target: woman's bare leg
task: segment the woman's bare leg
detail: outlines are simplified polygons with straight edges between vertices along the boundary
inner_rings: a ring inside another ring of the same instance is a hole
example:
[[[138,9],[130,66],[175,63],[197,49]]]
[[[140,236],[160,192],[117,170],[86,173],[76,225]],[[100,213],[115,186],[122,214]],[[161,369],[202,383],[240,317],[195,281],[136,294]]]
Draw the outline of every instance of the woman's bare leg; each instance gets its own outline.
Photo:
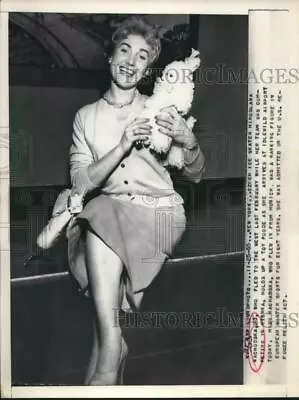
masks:
[[[99,334],[96,325],[96,319],[94,319],[93,324],[93,342],[91,354],[87,371],[85,378],[84,384],[87,385],[90,381],[95,372],[95,371],[99,356],[99,343],[98,336]]]
[[[92,350],[86,375],[84,384],[85,383],[86,385],[91,379],[95,372],[95,371],[99,356],[99,347],[100,347],[98,335],[97,324],[96,319],[94,319],[93,324],[93,341]],[[121,281],[119,293],[119,304],[123,303],[122,302],[123,297],[124,293],[124,284],[122,279]]]
[[[119,308],[121,281],[121,277],[123,266],[119,257],[95,234],[88,230],[86,234],[86,259],[92,297],[94,302],[95,310],[95,316],[94,341],[92,354],[85,382],[88,384],[91,377],[95,379],[108,372],[112,372],[117,369],[121,350],[121,331],[120,327],[115,325],[115,313]]]

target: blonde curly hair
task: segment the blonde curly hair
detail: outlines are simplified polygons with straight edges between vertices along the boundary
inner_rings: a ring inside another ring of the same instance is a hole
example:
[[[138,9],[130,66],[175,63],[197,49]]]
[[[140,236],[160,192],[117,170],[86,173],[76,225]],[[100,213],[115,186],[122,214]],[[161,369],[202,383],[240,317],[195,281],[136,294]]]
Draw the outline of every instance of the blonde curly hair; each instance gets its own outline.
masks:
[[[142,16],[131,16],[123,21],[119,27],[115,31],[112,36],[111,45],[111,54],[118,43],[126,38],[131,34],[142,36],[150,47],[151,49],[150,64],[154,63],[158,58],[160,54],[161,48],[160,32],[159,27],[148,22],[146,18]]]

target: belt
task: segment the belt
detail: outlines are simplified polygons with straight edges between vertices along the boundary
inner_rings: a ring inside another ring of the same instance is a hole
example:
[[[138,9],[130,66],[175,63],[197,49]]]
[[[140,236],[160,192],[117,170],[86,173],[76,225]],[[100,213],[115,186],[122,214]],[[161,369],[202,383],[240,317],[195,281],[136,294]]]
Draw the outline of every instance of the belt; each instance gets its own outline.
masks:
[[[104,194],[117,200],[121,200],[129,202],[133,204],[146,206],[154,208],[159,207],[173,207],[178,206],[183,204],[183,198],[177,193],[175,192],[171,194],[166,196],[154,196],[149,194],[145,194],[141,195],[132,193],[133,194]]]

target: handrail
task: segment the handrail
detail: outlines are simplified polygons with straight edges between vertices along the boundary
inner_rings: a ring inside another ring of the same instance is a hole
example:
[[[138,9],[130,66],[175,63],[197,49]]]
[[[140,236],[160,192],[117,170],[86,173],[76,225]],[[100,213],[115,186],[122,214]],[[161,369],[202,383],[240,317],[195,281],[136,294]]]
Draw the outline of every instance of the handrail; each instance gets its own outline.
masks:
[[[70,278],[70,275],[68,271],[54,273],[39,275],[35,275],[26,277],[14,278],[11,279],[11,283],[12,287],[16,287],[37,284],[54,282]],[[240,251],[236,252],[222,253],[216,254],[206,255],[190,257],[187,257],[168,259],[165,264],[166,268],[170,268],[172,264],[176,264],[180,263],[184,261],[201,261],[213,259],[218,258],[222,258],[240,256],[244,256],[244,251]]]

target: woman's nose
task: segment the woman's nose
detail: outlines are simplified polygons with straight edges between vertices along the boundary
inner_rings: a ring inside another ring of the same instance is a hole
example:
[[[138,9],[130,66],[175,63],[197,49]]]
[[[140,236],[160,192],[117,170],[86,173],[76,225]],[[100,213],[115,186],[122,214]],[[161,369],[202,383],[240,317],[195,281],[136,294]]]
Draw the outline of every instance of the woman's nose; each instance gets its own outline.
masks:
[[[127,61],[130,66],[134,66],[136,61],[136,57],[135,55],[131,53],[131,54],[128,55]]]

